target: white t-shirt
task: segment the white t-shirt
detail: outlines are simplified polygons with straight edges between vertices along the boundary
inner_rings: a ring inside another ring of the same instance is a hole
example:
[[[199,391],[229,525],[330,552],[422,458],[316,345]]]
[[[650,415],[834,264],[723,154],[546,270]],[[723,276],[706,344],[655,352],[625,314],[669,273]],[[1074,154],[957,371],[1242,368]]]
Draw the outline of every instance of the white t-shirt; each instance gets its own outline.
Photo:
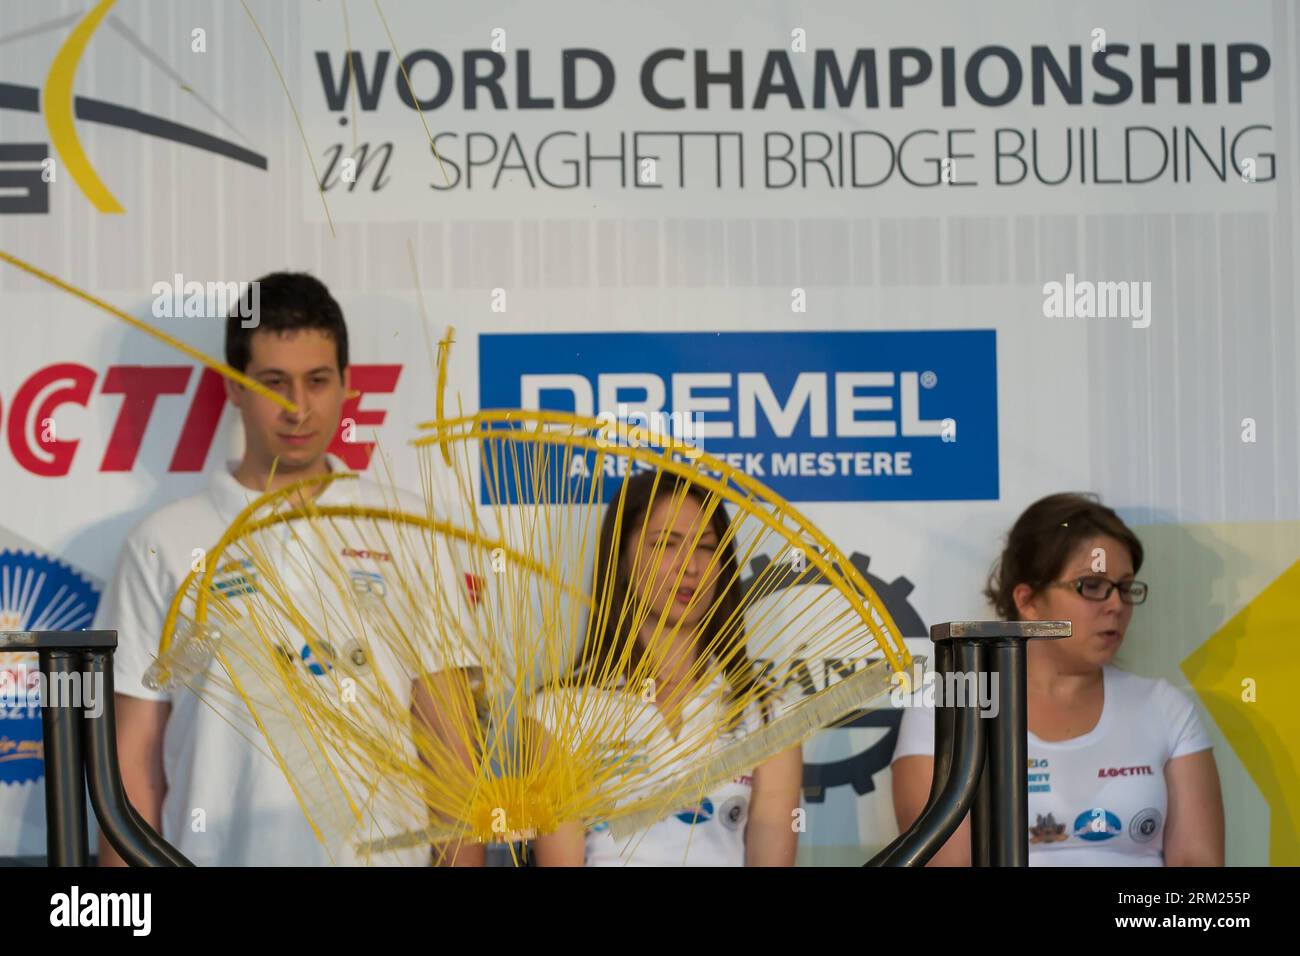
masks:
[[[585,866],[743,866],[745,862],[745,835],[752,795],[752,772],[736,778],[625,841],[616,841],[603,822],[587,828],[585,847]],[[704,756],[701,750],[681,755],[658,707],[637,693],[620,688],[602,689],[586,685],[541,692],[534,701],[532,713],[553,734],[559,725],[584,736],[597,733],[607,740],[603,749],[632,767],[648,769],[648,774],[628,791],[638,795],[664,783]],[[706,728],[725,719],[730,685],[719,675],[682,709],[679,741],[708,739]],[[716,738],[720,747],[760,727],[762,719],[757,706],[750,706],[737,724]]]
[[[1034,866],[1162,866],[1164,826],[1167,810],[1166,766],[1168,761],[1212,747],[1190,699],[1163,679],[1142,678],[1108,665],[1103,669],[1104,703],[1097,725],[1086,734],[1069,740],[1048,742],[1028,733],[1029,865]],[[893,760],[912,755],[934,756],[934,708],[914,705],[905,709]]]
[[[236,516],[259,495],[236,481],[229,469],[216,472],[206,492],[167,505],[145,519],[126,539],[116,573],[98,609],[95,627],[117,630],[119,643],[114,660],[115,691],[132,697],[173,703],[162,743],[167,790],[162,809],[162,835],[198,865],[316,865],[360,863],[348,850],[332,855],[315,836],[284,775],[253,728],[250,742],[248,724],[240,728],[185,686],[173,692],[153,690],[141,680],[156,656],[168,607],[195,560],[194,548],[213,549]],[[343,479],[329,483],[315,499],[318,505],[364,504],[426,514],[422,500],[406,493],[394,494],[361,479]],[[383,587],[393,561],[369,542],[358,542],[358,546],[341,549],[337,557],[356,583],[365,579]],[[213,587],[237,602],[244,588],[256,588],[256,579],[222,569],[213,579]],[[427,846],[374,856],[375,864],[427,865]],[[465,584],[443,577],[443,594],[458,593],[463,601]],[[324,673],[304,643],[300,665]],[[346,465],[331,456],[328,460],[332,472],[347,472]],[[471,659],[440,660],[443,666],[468,666]],[[409,682],[394,680],[391,686],[409,696]],[[292,560],[276,567],[291,578]]]

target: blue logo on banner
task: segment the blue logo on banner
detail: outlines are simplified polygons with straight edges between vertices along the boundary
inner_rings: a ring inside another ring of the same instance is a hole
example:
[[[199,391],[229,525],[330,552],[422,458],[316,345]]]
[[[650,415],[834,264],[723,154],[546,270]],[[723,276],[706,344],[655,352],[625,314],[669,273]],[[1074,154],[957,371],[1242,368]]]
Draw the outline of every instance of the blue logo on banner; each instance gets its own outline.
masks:
[[[480,408],[548,409],[593,417],[625,417],[620,411],[655,413],[678,428],[693,428],[687,440],[793,501],[914,500],[996,500],[999,492],[995,331],[989,330],[923,331],[688,333],[485,334],[479,337]],[[566,498],[584,494],[598,457],[578,452],[565,462]],[[483,502],[528,503],[532,496],[526,480],[503,482],[499,472],[491,494],[484,474]],[[604,500],[611,498],[629,464],[624,456],[604,456]],[[554,461],[551,478],[560,478],[560,462]]]
[[[0,630],[76,630],[90,627],[99,598],[96,588],[65,564],[42,555],[5,550],[0,553]],[[43,776],[43,740],[36,654],[0,652],[0,785],[36,782]]]

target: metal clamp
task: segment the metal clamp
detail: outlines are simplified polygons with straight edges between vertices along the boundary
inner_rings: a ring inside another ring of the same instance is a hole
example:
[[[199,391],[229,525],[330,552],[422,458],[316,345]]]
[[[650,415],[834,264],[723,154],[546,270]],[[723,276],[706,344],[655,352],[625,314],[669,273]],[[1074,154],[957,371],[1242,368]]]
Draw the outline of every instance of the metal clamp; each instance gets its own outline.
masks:
[[[960,706],[946,695],[936,704],[934,770],[929,798],[917,821],[869,862],[869,866],[923,866],[954,834],[968,810],[971,814],[972,863],[976,866],[1028,866],[1028,826],[1026,641],[1065,638],[1073,632],[1069,621],[1028,621],[1006,622],[966,621],[935,625],[931,629],[936,674],[974,675],[977,687],[993,687],[997,710],[988,716],[980,713],[975,702],[963,701]]]
[[[34,631],[0,632],[0,651],[37,652],[48,698],[41,701],[44,746],[47,852],[49,866],[87,866],[89,861],[85,794],[87,789],[102,833],[127,863],[133,866],[192,866],[191,862],[147,825],[127,800],[120,776],[116,742],[112,656],[117,646],[117,631]],[[84,690],[77,701],[59,700],[49,689],[80,688],[86,679],[98,682],[104,703],[98,716],[91,716],[84,707]]]

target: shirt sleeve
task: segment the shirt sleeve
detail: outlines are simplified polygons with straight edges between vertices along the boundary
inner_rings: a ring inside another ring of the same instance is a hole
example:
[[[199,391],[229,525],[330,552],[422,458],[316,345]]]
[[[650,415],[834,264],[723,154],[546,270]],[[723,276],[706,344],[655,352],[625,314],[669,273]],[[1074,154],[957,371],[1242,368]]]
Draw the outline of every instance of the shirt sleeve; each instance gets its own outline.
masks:
[[[113,579],[106,590],[96,613],[95,628],[117,631],[118,645],[114,655],[114,685],[116,693],[147,700],[166,701],[172,697],[168,691],[149,689],[143,682],[144,672],[155,661],[164,621],[173,593],[158,548],[149,546],[146,536],[137,531],[129,536],[124,544]]]
[[[934,756],[935,713],[934,708],[919,703],[920,693],[910,699],[912,705],[901,708],[903,712],[898,738],[891,762],[906,756]]]
[[[1159,683],[1162,708],[1165,714],[1165,724],[1169,731],[1170,749],[1169,760],[1212,748],[1212,743],[1200,719],[1195,706],[1188,696],[1162,679]]]

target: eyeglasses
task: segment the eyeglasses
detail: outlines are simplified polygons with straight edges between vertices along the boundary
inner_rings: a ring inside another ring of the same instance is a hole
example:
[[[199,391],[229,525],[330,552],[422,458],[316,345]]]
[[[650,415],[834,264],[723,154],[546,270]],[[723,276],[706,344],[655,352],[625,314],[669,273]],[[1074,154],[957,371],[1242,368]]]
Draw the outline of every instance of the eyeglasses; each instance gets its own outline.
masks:
[[[1134,580],[1119,582],[1113,581],[1103,576],[1095,575],[1082,577],[1068,581],[1053,582],[1048,586],[1067,587],[1072,589],[1087,600],[1100,602],[1108,599],[1113,591],[1118,589],[1122,603],[1130,605],[1140,605],[1145,601],[1149,593],[1149,589],[1146,583]]]

